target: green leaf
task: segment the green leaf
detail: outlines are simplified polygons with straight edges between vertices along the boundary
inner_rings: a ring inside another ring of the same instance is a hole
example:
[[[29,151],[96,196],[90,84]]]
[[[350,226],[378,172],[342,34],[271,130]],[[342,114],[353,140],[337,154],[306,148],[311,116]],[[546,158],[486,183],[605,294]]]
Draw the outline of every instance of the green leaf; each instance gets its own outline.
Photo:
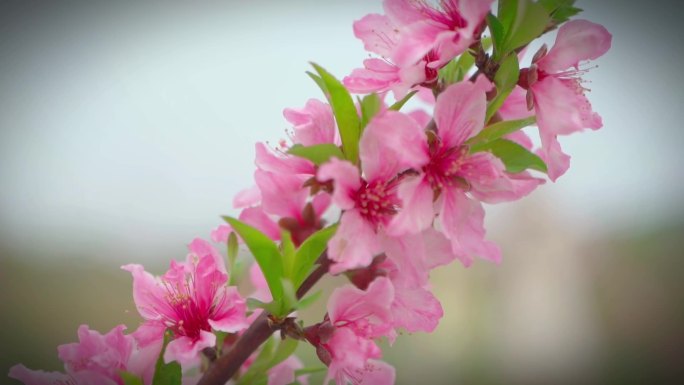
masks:
[[[551,20],[549,15],[544,6],[531,0],[501,0],[498,14],[505,31],[505,37],[501,49],[501,57],[516,49],[524,46],[542,34],[545,30]]]
[[[250,250],[263,273],[270,289],[274,301],[278,302],[282,297],[282,290],[281,279],[283,276],[283,261],[278,246],[267,236],[255,228],[231,217],[223,217],[241,237]]]
[[[575,0],[539,0],[538,3],[543,6],[549,15],[550,15],[553,22],[556,25],[560,24],[566,21],[571,17],[576,15],[582,11],[582,9],[574,7]]]
[[[342,83],[317,64],[312,63],[312,65],[320,77],[324,85],[323,91],[327,93],[327,97],[333,110],[342,142],[343,151],[347,159],[356,165],[358,162],[358,147],[361,130],[359,117],[355,106],[352,97]]]
[[[295,287],[299,287],[309,273],[315,262],[327,247],[327,243],[337,230],[338,224],[336,224],[322,229],[311,235],[302,243],[296,252],[295,261],[295,272],[293,276],[293,283]]]
[[[281,246],[280,246],[283,263],[283,277],[288,278],[292,276],[294,272],[295,256],[295,246],[292,240],[291,235],[287,230],[281,230]]]
[[[498,61],[502,53],[502,49],[504,45],[505,30],[503,25],[497,17],[490,13],[488,14],[486,19],[490,32],[492,36],[492,43],[494,48],[493,59]]]
[[[285,339],[281,340],[278,346],[273,354],[268,366],[269,369],[279,364],[284,361],[293,354],[296,349],[298,345],[298,341],[294,339],[290,338]]]
[[[246,302],[249,309],[254,310],[260,308],[265,310],[272,314],[280,315],[281,311],[281,305],[282,301],[280,302],[263,302],[254,298],[247,298]]]
[[[395,111],[399,111],[417,92],[418,91],[410,91],[406,96],[389,107],[389,110]]]
[[[510,53],[507,57],[503,59],[495,76],[494,82],[496,86],[497,93],[493,100],[489,104],[487,108],[486,121],[488,122],[501,106],[517,84],[519,75],[519,65],[517,57],[514,53]]]
[[[309,368],[304,368],[295,370],[295,377],[300,377],[298,376],[305,375],[319,373],[327,371],[327,367],[307,367]]]
[[[504,139],[497,139],[484,146],[478,151],[489,151],[502,160],[508,172],[513,173],[518,173],[528,169],[532,169],[543,172],[547,172],[547,166],[541,158],[527,150],[526,148],[514,142]]]
[[[233,285],[236,281],[235,267],[236,261],[238,254],[238,241],[237,236],[234,231],[229,234],[227,242],[227,255],[229,264],[230,280],[229,285]]]
[[[317,301],[320,297],[322,295],[322,291],[318,291],[305,297],[298,301],[297,305],[296,306],[296,310],[301,310],[307,308]]]
[[[467,141],[467,144],[471,146],[472,149],[514,132],[523,128],[531,125],[536,122],[536,117],[533,116],[528,118],[517,120],[501,121],[490,125],[486,127],[477,135]]]
[[[295,309],[298,302],[295,289],[292,283],[289,279],[283,278],[281,281],[283,288],[283,298],[280,304],[279,310],[273,314],[280,317],[285,317]]]
[[[215,330],[214,333],[216,337],[216,351],[218,357],[222,354],[222,350],[225,340],[229,333],[221,331]]]
[[[340,148],[333,144],[327,143],[325,144],[320,144],[309,146],[304,146],[297,144],[291,147],[288,151],[288,153],[302,158],[308,159],[316,165],[320,165],[328,161],[333,157],[341,159],[346,159]]]
[[[124,385],[144,385],[143,380],[139,377],[136,375],[130,372],[124,371],[120,371],[119,373]]]
[[[174,361],[166,364],[163,357],[168,344],[173,337],[173,333],[168,329],[164,334],[163,346],[156,363],[152,385],[181,385],[182,381],[182,371],[179,363]]]
[[[361,123],[361,132],[375,115],[381,110],[382,106],[382,101],[377,94],[373,93],[366,96],[362,99],[359,102],[361,109],[362,114]]]

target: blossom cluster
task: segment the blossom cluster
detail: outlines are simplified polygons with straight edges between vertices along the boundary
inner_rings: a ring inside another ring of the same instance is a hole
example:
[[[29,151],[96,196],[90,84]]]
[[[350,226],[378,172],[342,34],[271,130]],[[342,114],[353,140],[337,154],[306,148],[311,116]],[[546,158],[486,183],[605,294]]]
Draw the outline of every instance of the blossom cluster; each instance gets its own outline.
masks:
[[[484,205],[520,200],[548,180],[555,181],[568,170],[571,157],[562,151],[558,138],[584,130],[601,128],[601,118],[591,109],[581,77],[587,70],[579,65],[602,56],[610,47],[611,36],[604,27],[585,20],[568,20],[581,11],[568,0],[499,0],[496,11],[492,0],[443,0],[436,4],[413,0],[384,0],[384,14],[370,14],[353,23],[353,32],[372,56],[340,82],[317,64],[310,75],[322,89],[326,100],[309,99],[302,108],[285,108],[284,117],[291,126],[289,137],[274,148],[257,142],[253,186],[237,194],[232,202],[239,215],[212,231],[210,241],[195,238],[184,261],[172,261],[169,270],[157,278],[136,263],[121,267],[133,276],[133,296],[143,323],[129,335],[121,325],[104,335],[80,326],[79,342],[58,347],[65,373],[34,371],[17,364],[9,375],[28,384],[113,384],[212,383],[209,374],[223,370],[220,363],[231,351],[247,350],[234,370],[223,375],[231,383],[306,384],[315,368],[306,368],[293,354],[298,342],[310,344],[327,371],[325,383],[334,380],[338,384],[393,384],[396,370],[382,359],[378,339],[394,342],[400,331],[433,332],[444,313],[440,302],[431,291],[430,270],[457,260],[467,267],[477,259],[501,262],[501,250],[485,236]],[[346,276],[349,282],[333,291],[320,322],[307,325],[296,321],[296,312],[318,298],[304,295],[320,276],[316,272]],[[249,275],[254,291],[246,294],[237,289],[244,260],[237,255],[241,246],[255,257]],[[554,44],[537,49],[526,68],[520,66],[532,41],[549,31],[557,31]],[[255,332],[264,319],[271,330],[254,348],[240,336]],[[404,111],[405,103],[415,95],[423,102],[416,110]],[[540,140],[538,149],[523,128],[535,126]],[[218,251],[226,245],[228,259]],[[355,102],[350,93],[363,94]]]

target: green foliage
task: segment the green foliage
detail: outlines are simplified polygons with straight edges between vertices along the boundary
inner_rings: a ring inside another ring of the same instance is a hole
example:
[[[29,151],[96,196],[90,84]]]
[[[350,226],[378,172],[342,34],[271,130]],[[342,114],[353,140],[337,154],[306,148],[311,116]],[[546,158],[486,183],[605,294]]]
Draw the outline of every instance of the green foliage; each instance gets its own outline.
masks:
[[[238,241],[237,236],[234,231],[229,234],[227,242],[227,254],[229,266],[230,276],[230,285],[235,284],[237,276],[236,271],[236,261],[238,254]]]
[[[471,152],[485,151],[489,151],[501,160],[506,167],[506,171],[513,173],[518,173],[528,169],[532,169],[543,172],[547,172],[547,167],[543,160],[538,156],[532,153],[522,146],[514,142],[504,139],[498,139],[479,147],[478,151]]]
[[[247,371],[241,376],[237,382],[238,385],[266,384],[268,379],[267,374],[268,370],[282,362],[295,352],[299,341],[292,339],[287,339],[281,340],[277,346],[276,346],[274,337],[270,337],[263,346],[257,357]]]
[[[328,241],[333,237],[339,225],[337,224],[319,230],[307,238],[300,246],[296,252],[296,268],[292,277],[293,282],[296,287],[299,287],[311,270],[319,256],[323,253],[327,246]]]
[[[528,118],[517,120],[501,121],[490,125],[486,127],[477,135],[466,142],[475,151],[480,147],[492,141],[531,125],[536,122],[536,117],[534,116]]]
[[[556,25],[560,24],[568,20],[572,17],[580,13],[582,9],[574,7],[575,0],[539,0],[539,4],[543,6],[551,18],[553,23]]]
[[[298,144],[291,147],[287,152],[290,154],[310,160],[312,162],[316,165],[320,165],[328,161],[333,157],[341,159],[345,159],[345,156],[338,146],[328,143],[320,144],[309,146],[303,146]]]
[[[508,53],[516,49],[523,47],[539,36],[544,33],[551,20],[546,8],[542,4],[529,0],[500,0],[498,18],[500,21],[504,31],[499,47],[499,57],[503,57]]]
[[[499,60],[502,54],[502,49],[504,48],[504,44],[505,32],[504,27],[500,20],[494,15],[490,13],[487,16],[486,20],[492,37],[493,49],[493,56],[494,60]]]
[[[517,84],[519,75],[519,65],[517,57],[513,52],[503,59],[495,76],[494,81],[496,87],[497,93],[493,100],[487,105],[486,121],[488,122],[491,118],[501,106]]]
[[[413,96],[418,92],[416,91],[410,91],[406,96],[389,107],[389,110],[395,111],[399,111],[405,104]]]
[[[141,378],[134,374],[126,371],[120,371],[119,373],[124,385],[144,385],[144,384]]]
[[[283,263],[282,256],[278,247],[270,238],[255,228],[231,217],[223,217],[241,237],[253,255],[264,275],[270,290],[272,296],[275,302],[279,302],[282,298],[283,290],[281,282],[283,275]]]
[[[352,98],[348,91],[342,83],[317,64],[311,63],[316,71],[320,80],[313,76],[312,77],[323,91],[326,95],[331,106],[335,117],[342,142],[343,151],[347,159],[355,164],[358,163],[358,147],[361,130],[361,126],[358,114]]]
[[[170,342],[173,337],[173,333],[168,329],[164,334],[163,346],[155,366],[155,371],[152,384],[155,385],[181,385],[182,381],[182,372],[180,364],[174,361],[167,364],[164,361],[164,354],[169,342]]]
[[[286,230],[281,233],[281,241],[280,247],[268,237],[257,229],[231,217],[223,217],[240,236],[252,253],[266,280],[273,299],[269,304],[253,299],[248,300],[248,306],[253,309],[262,308],[277,316],[284,316],[297,309],[308,305],[317,298],[306,298],[300,301],[296,297],[296,289],[300,286],[312,269],[316,261],[326,248],[329,240],[335,233],[337,225],[330,226],[322,229],[309,236],[299,247],[295,248],[290,235]]]
[[[375,115],[381,110],[382,106],[382,101],[376,93],[372,93],[359,100],[359,104],[361,108],[361,132]]]

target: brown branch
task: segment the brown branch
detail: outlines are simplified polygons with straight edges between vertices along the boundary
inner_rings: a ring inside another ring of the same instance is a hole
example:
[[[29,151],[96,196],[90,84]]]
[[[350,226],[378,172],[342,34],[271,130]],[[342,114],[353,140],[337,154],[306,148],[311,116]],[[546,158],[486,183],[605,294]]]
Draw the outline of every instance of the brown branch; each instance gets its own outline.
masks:
[[[229,351],[216,359],[216,360],[203,375],[197,385],[223,385],[232,378],[246,360],[276,331],[281,327],[270,321],[268,312],[264,311],[244,333],[239,338]],[[330,261],[327,256],[325,252],[319,257],[318,266],[304,281],[297,291],[296,295],[299,300],[327,273],[330,265]]]

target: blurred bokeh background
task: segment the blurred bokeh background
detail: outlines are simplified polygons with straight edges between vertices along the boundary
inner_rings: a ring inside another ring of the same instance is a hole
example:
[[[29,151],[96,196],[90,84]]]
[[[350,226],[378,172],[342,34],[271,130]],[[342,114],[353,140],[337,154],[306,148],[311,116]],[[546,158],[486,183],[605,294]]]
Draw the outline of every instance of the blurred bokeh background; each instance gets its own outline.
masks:
[[[341,78],[367,57],[351,30],[351,21],[381,9],[380,1],[258,1],[200,4],[0,1],[0,377],[19,361],[32,368],[61,369],[55,346],[76,340],[76,328],[84,322],[103,332],[122,322],[133,328],[140,322],[131,299],[131,278],[118,267],[129,262],[142,262],[152,271],[162,273],[170,260],[183,258],[191,238],[207,235],[231,209],[232,195],[251,184],[254,142],[284,139],[287,125],[280,112],[286,107],[298,107],[321,94],[304,73],[313,59]],[[399,384],[425,383],[442,384],[684,383],[684,286],[681,278],[684,265],[684,194],[682,109],[684,81],[678,72],[684,59],[679,33],[682,6],[678,1],[577,1],[585,18],[605,25],[614,36],[613,48],[588,75],[591,104],[604,118],[603,130],[565,138],[564,147],[573,157],[571,170],[556,184],[547,184],[521,202],[488,208],[488,233],[504,250],[504,262],[498,266],[482,262],[468,269],[455,264],[434,273],[434,289],[447,313],[435,334],[403,336],[384,354],[397,368]],[[322,315],[320,308],[307,311],[303,317],[315,322]],[[300,350],[307,362],[316,362],[309,348]]]

